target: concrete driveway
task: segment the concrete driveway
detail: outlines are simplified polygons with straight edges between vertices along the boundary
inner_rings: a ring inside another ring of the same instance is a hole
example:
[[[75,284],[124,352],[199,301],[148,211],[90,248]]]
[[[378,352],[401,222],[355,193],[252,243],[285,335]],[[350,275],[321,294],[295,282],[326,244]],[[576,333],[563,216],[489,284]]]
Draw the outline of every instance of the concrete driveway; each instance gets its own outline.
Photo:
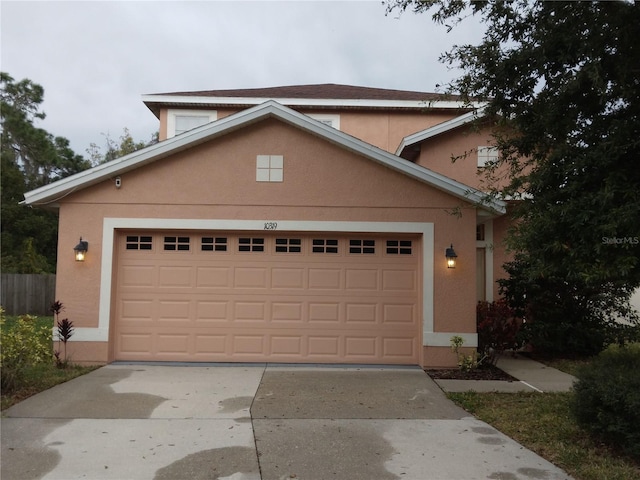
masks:
[[[473,418],[450,402],[420,368],[292,367],[261,365],[205,366],[110,365],[35,396],[5,411],[2,420],[2,480],[52,479],[156,479],[177,480],[220,479],[245,480],[403,479],[410,480],[439,479],[566,479],[567,474],[484,423]]]

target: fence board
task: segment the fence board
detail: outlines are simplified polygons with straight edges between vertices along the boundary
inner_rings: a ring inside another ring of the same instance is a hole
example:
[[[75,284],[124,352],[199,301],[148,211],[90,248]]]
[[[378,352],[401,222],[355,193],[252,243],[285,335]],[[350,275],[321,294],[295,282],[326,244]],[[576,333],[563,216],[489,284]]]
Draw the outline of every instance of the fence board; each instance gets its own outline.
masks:
[[[0,304],[4,308],[6,315],[18,315],[23,314],[42,315],[51,315],[50,307],[55,299],[55,282],[56,276],[49,274],[1,274],[0,279]]]

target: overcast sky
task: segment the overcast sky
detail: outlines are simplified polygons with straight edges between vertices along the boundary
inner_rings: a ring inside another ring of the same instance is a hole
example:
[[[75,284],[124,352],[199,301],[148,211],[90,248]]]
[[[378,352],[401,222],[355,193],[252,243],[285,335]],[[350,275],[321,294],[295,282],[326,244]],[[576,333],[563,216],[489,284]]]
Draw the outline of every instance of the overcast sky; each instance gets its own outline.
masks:
[[[481,36],[481,26],[468,22],[448,33],[445,27],[433,23],[428,15],[396,12],[387,16],[382,1],[273,1],[245,2],[197,1],[191,2],[139,1],[12,2],[3,0],[0,4],[1,24],[1,69],[17,80],[27,78],[45,87],[45,100],[42,107],[48,118],[38,125],[55,135],[68,138],[74,151],[85,156],[91,142],[104,147],[104,132],[116,140],[127,126],[136,140],[148,140],[158,128],[158,121],[140,100],[142,94],[215,89],[264,87],[302,84],[337,83],[371,87],[436,92],[436,85],[448,82],[457,74],[438,62],[438,56],[454,44],[477,43]]]

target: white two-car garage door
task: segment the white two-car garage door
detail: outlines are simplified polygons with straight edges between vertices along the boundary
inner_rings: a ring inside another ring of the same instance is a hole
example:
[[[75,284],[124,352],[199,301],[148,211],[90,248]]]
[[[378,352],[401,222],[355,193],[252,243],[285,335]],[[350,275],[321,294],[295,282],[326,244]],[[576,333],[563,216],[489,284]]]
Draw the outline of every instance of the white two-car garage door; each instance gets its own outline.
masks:
[[[342,234],[142,231],[123,231],[118,233],[116,251],[114,333],[114,356],[116,360],[222,362],[368,363],[389,364],[418,364],[421,341],[421,240],[419,236]]]

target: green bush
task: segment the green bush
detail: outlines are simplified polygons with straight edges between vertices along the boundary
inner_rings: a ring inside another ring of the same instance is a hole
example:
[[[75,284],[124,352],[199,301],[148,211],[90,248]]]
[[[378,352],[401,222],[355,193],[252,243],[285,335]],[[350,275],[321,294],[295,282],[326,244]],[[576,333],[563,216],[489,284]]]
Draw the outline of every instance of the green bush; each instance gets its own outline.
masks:
[[[598,355],[590,365],[580,368],[577,374],[578,380],[573,388],[575,392],[573,410],[577,420],[582,426],[636,459],[640,460],[640,342],[623,346],[613,345]]]
[[[6,325],[4,311],[0,306],[0,366],[1,388],[5,391],[11,391],[19,385],[27,369],[37,364],[52,362],[52,330],[46,326],[37,324],[35,316],[23,315],[11,326]]]

